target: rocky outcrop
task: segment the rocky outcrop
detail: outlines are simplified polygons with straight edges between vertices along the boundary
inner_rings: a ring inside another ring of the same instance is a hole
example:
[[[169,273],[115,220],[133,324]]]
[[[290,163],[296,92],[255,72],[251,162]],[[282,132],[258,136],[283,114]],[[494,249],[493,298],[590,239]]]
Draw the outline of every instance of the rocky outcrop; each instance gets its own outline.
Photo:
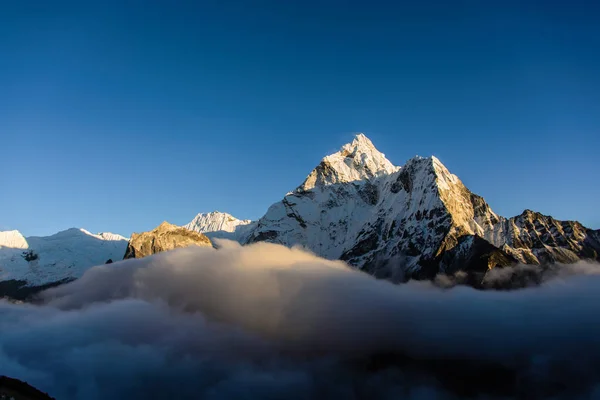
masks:
[[[211,242],[209,238],[203,234],[178,226],[164,222],[152,231],[132,234],[125,253],[124,259],[133,258],[140,258],[161,252],[194,245],[199,246],[211,246]]]

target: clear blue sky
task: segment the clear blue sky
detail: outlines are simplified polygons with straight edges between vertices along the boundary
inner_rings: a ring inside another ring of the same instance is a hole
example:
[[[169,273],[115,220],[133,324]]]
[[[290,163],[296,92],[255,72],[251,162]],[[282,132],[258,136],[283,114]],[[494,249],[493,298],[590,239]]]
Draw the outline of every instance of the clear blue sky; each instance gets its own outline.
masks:
[[[150,229],[164,220],[179,224],[187,223],[197,212],[226,211],[241,218],[259,218],[273,202],[298,185],[322,157],[352,139],[353,132],[363,132],[398,166],[414,155],[435,155],[473,191],[484,196],[496,212],[509,217],[529,208],[563,219],[575,219],[599,229],[600,59],[600,9],[594,1],[306,1],[4,1],[0,7],[0,229],[19,229],[26,235],[43,235],[74,226],[123,234]]]

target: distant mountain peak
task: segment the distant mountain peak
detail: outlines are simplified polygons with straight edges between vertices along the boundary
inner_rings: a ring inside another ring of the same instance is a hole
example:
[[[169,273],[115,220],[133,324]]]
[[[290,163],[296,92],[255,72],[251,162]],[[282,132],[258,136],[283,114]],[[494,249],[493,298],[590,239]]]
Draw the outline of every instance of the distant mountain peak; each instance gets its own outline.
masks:
[[[392,174],[400,168],[393,165],[373,144],[364,134],[360,133],[354,137],[352,142],[346,144],[337,152],[323,158],[317,167],[308,175],[303,184],[298,187],[297,191],[303,191],[310,190],[317,187],[349,182],[369,180],[375,177]]]
[[[241,220],[228,213],[216,211],[208,213],[199,213],[187,224],[183,227],[189,230],[204,234],[211,238],[216,237],[221,238],[238,239],[246,233],[254,222],[250,220]],[[243,235],[239,237],[236,235]]]
[[[241,220],[226,212],[223,212],[216,210],[208,213],[201,213],[197,214],[196,219],[199,218],[205,217],[206,218],[217,219],[221,219],[225,221],[231,221],[229,222],[237,221],[248,222],[248,224],[250,220]]]
[[[17,230],[12,230],[10,231],[0,231],[0,248],[4,247],[8,248],[23,249],[28,249],[28,244],[24,236]]]
[[[371,140],[366,136],[362,133],[357,133],[359,134],[356,134],[352,142],[347,144],[342,147],[342,149],[349,148],[357,149],[360,148],[364,150],[368,150],[372,151],[373,150],[377,151]]]
[[[89,236],[101,240],[115,241],[128,240],[128,238],[121,235],[109,232],[103,232],[95,234],[83,228],[78,228],[72,227],[58,232],[52,235],[47,238],[60,240],[66,238]]]

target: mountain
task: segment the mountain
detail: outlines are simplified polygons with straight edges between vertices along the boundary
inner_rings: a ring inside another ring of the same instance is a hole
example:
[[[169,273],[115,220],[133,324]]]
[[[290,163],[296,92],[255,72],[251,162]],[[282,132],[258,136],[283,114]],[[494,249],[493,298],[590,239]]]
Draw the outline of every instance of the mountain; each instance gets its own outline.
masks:
[[[171,224],[165,221],[152,231],[140,233],[133,233],[127,247],[124,258],[140,258],[161,252],[194,245],[201,246],[212,246],[209,238],[203,234],[189,230],[186,228]]]
[[[530,264],[570,263],[583,259],[600,260],[600,231],[590,229],[575,221],[562,221],[528,210],[515,217],[507,218],[496,214],[481,196],[473,193],[435,157],[413,157],[401,167],[392,164],[365,135],[359,134],[337,152],[323,158],[300,185],[270,207],[258,221],[240,220],[227,213],[215,212],[200,214],[182,228],[164,223],[153,231],[133,235],[128,245],[125,237],[108,233],[94,235],[82,229],[72,229],[47,237],[24,237],[17,231],[0,232],[0,282],[9,280],[32,286],[49,284],[79,277],[89,267],[125,257],[139,257],[192,244],[210,245],[210,238],[229,238],[247,244],[260,241],[268,241],[289,246],[300,245],[325,258],[344,260],[353,266],[377,277],[399,282],[412,278],[432,279],[439,273],[454,274],[465,270],[469,275],[468,282],[476,286],[490,269],[519,263]]]
[[[225,238],[238,241],[244,241],[247,235],[253,227],[253,221],[249,220],[240,220],[227,213],[215,211],[210,213],[200,213],[189,223],[183,226],[186,228],[193,231],[204,234],[210,238]]]
[[[0,232],[0,281],[14,280],[27,282],[30,286],[44,285],[50,283],[79,277],[89,268],[96,265],[103,264],[109,259],[121,259],[127,245],[127,238],[111,233],[105,233],[93,234],[83,229],[72,228],[50,236],[40,237],[24,237],[19,231],[10,231]]]
[[[461,270],[482,274],[493,267],[511,265],[518,262],[532,264],[559,262],[573,262],[580,259],[599,259],[600,245],[598,231],[593,231],[576,222],[561,221],[529,211],[510,219],[495,214],[483,198],[473,193],[435,157],[414,157],[401,167],[393,166],[364,135],[358,134],[352,142],[343,146],[340,151],[324,158],[299,187],[271,206],[265,215],[256,222],[246,242],[268,241],[288,246],[301,245],[326,258],[344,260],[358,268],[382,278],[398,281],[414,278],[429,279],[440,273],[454,273]]]

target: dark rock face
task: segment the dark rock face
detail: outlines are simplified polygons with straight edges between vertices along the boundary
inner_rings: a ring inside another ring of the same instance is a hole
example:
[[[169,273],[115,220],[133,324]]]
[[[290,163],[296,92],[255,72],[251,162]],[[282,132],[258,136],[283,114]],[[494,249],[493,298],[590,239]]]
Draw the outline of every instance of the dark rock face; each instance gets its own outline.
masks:
[[[379,193],[378,189],[376,185],[370,182],[366,182],[362,187],[358,187],[358,192],[364,202],[372,206],[377,204],[379,199]]]
[[[22,381],[4,376],[0,376],[0,399],[29,400],[55,400],[55,399],[26,383]]]
[[[261,231],[263,232],[259,232],[256,236],[250,238],[249,243],[252,243],[264,241],[276,241],[278,234],[276,231]]]
[[[375,231],[360,240],[353,248],[343,254],[340,259],[346,261],[352,260],[353,258],[362,256],[373,250],[377,248],[379,239],[379,237]]]
[[[131,236],[124,258],[124,259],[133,258],[142,258],[160,252],[186,247],[193,245],[200,246],[212,246],[209,238],[200,233],[188,230],[188,229],[164,222],[153,230],[139,234],[135,233]]]
[[[454,273],[462,269],[477,272],[484,273],[493,268],[507,266],[516,264],[517,260],[502,250],[496,247],[480,237],[468,235],[460,238],[457,245],[451,249],[443,253],[441,257],[440,264],[441,270],[446,273]]]
[[[287,214],[288,217],[293,218],[297,221],[300,227],[305,228],[307,226],[305,221],[295,212],[293,208],[296,204],[291,202],[289,198],[284,198],[282,201],[285,207]]]
[[[31,301],[35,299],[36,295],[44,290],[64,284],[73,281],[75,278],[67,278],[59,281],[48,283],[43,285],[33,286],[28,285],[28,282],[23,280],[10,280],[0,281],[0,299],[4,298],[21,301]]]
[[[40,257],[32,250],[27,250],[22,253],[22,256],[26,261],[30,262],[38,259]]]
[[[392,193],[398,193],[401,189],[409,193],[412,191],[413,182],[412,178],[411,173],[412,172],[410,168],[404,168],[399,172],[397,180],[393,184],[391,189]]]
[[[472,286],[477,287],[481,287],[485,274],[490,270],[494,268],[501,268],[516,265],[518,262],[515,258],[481,238],[477,236],[466,235],[460,238],[456,246],[442,254],[438,262],[439,267],[438,271],[447,274],[454,274],[460,271],[465,271],[467,274],[466,282]],[[432,279],[434,276],[426,277]]]

